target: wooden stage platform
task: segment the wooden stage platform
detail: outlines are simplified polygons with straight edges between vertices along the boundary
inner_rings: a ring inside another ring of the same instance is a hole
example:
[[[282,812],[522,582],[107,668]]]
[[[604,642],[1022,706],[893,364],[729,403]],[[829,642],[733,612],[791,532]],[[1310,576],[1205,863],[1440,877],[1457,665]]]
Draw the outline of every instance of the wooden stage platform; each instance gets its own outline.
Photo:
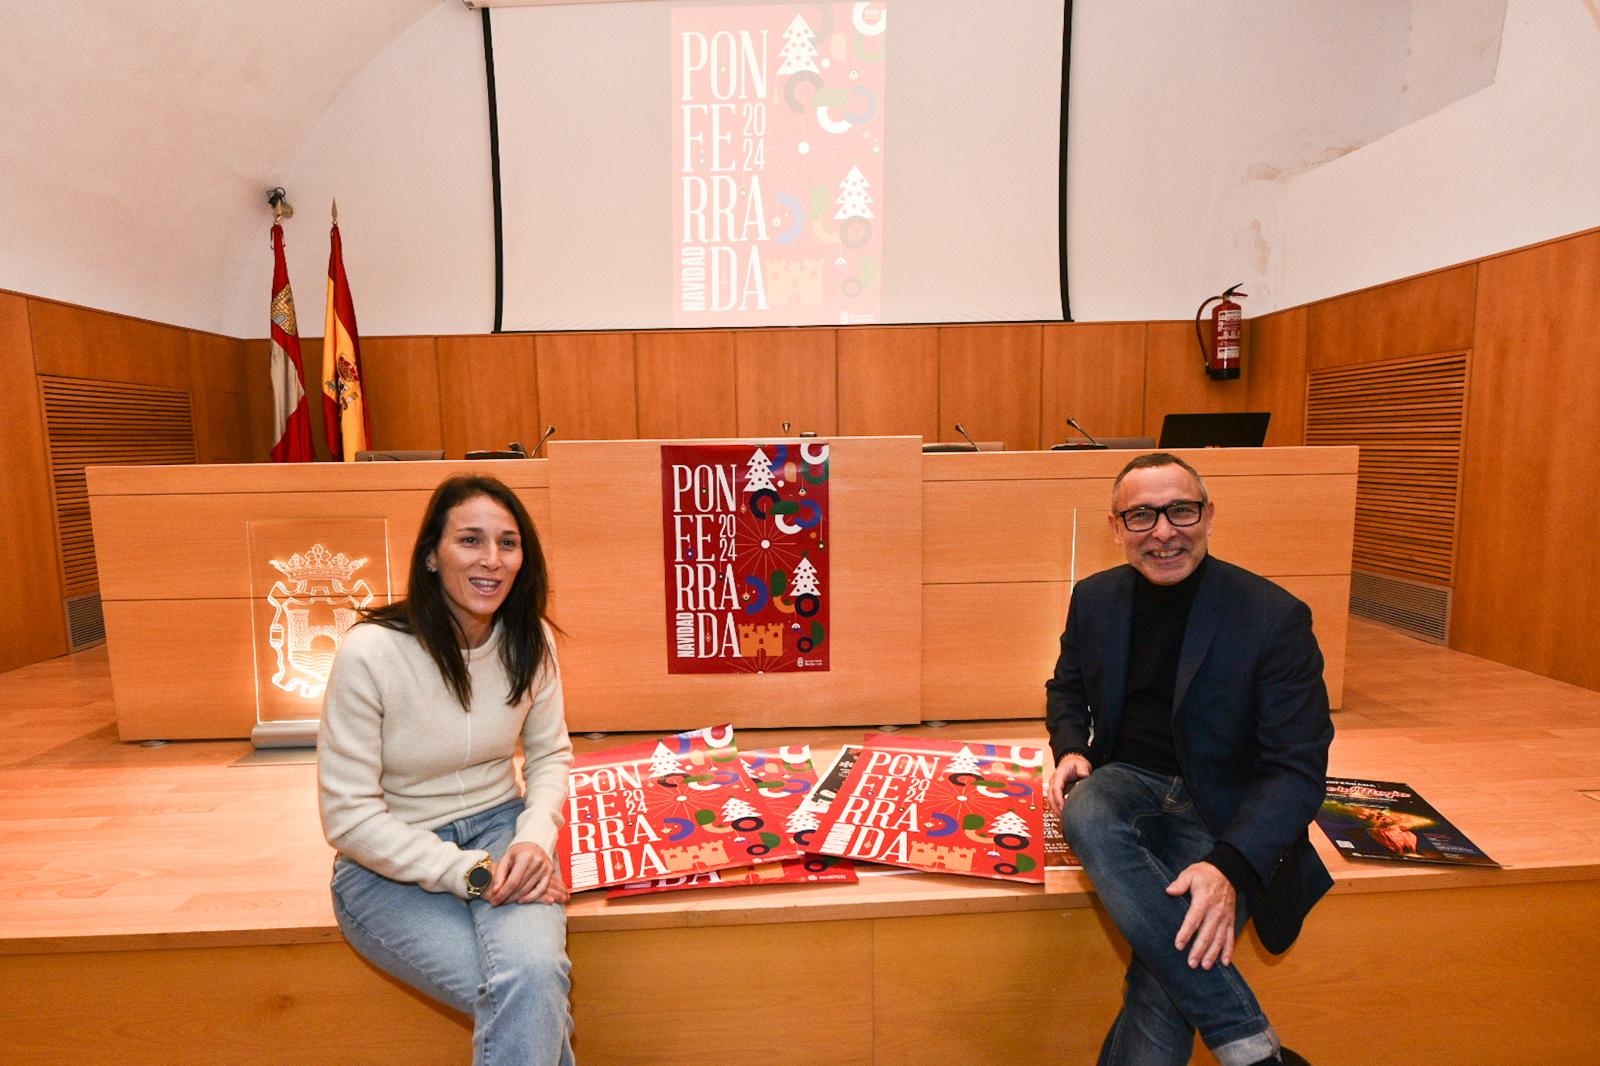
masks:
[[[250,750],[244,742],[180,742],[152,748],[117,743],[106,657],[97,651],[0,674],[0,1063],[465,1063],[469,1058],[466,1020],[429,1005],[367,967],[341,942],[325,889],[331,855],[318,833],[312,765],[234,766]],[[1345,696],[1330,773],[1411,782],[1506,868],[1491,870],[1350,863],[1312,831],[1339,884],[1288,955],[1272,960],[1251,940],[1240,962],[1290,1045],[1322,1064],[1600,1062],[1600,694],[1418,642],[1356,618],[1350,622]],[[873,877],[856,886],[713,890],[611,902],[583,896],[569,908],[578,1058],[583,1064],[723,1062],[866,1063],[1088,1063],[1116,1008],[1125,951],[1080,874],[1054,874],[1044,890],[922,875]],[[744,747],[809,741],[820,751],[860,737],[855,729],[741,733]],[[1042,740],[1040,723],[953,724],[940,732],[951,738]]]

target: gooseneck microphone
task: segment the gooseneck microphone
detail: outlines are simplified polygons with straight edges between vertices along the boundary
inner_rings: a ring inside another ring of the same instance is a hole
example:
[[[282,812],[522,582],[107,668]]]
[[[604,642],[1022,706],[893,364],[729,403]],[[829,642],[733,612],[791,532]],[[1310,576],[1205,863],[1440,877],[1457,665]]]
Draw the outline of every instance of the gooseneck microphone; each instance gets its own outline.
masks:
[[[962,436],[971,447],[973,451],[980,451],[979,446],[967,432],[961,423],[957,421],[954,425],[955,430]]]
[[[1076,430],[1092,444],[1099,445],[1100,443],[1079,424],[1074,417],[1069,416],[1066,420],[1067,424]]]
[[[546,443],[556,433],[556,427],[549,424],[533,450],[529,453],[530,457],[538,456]]]

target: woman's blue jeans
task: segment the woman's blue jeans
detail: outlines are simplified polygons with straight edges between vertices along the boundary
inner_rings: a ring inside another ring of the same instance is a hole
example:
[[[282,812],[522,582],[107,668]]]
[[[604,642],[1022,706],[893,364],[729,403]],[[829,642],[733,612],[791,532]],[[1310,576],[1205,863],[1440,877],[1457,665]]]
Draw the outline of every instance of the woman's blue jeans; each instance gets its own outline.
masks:
[[[1196,1029],[1223,1066],[1243,1066],[1275,1055],[1279,1042],[1250,989],[1234,966],[1218,964],[1209,970],[1188,967],[1188,952],[1175,950],[1174,944],[1190,900],[1166,895],[1165,890],[1182,870],[1207,856],[1216,843],[1191,802],[1182,778],[1167,777],[1117,762],[1096,769],[1070,789],[1063,811],[1063,833],[1081,860],[1101,902],[1133,949],[1123,1007],[1108,1032],[1099,1060],[1101,1066],[1176,1066],[1190,1061]],[[1238,924],[1242,929],[1245,909],[1240,901]]]
[[[372,964],[428,996],[474,1018],[473,1059],[475,1066],[571,1065],[570,965],[565,950],[565,908],[559,905],[506,903],[499,906],[426,891],[414,884],[391,881],[342,856],[334,864],[332,895],[337,922],[351,946]],[[441,838],[469,849],[483,849],[498,859],[511,843],[523,801],[519,799],[434,829]]]

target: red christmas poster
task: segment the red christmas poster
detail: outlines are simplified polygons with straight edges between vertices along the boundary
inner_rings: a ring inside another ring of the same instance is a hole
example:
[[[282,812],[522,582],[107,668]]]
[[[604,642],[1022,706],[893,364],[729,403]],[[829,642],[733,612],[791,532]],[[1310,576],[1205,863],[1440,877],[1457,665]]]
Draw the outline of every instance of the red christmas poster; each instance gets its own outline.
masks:
[[[739,753],[739,758],[759,791],[766,796],[770,807],[783,816],[783,831],[797,850],[806,847],[818,822],[816,816],[804,801],[817,780],[808,744],[800,746]],[[625,885],[607,892],[609,898],[706,887],[769,884],[852,883],[857,879],[849,859],[809,854],[797,858]]]
[[[755,788],[733,748],[731,726],[671,736],[576,757],[569,778],[569,794],[559,844],[563,871],[573,892],[649,879],[685,875],[798,856],[800,852],[782,833],[783,816]]]
[[[662,445],[662,476],[668,673],[762,673],[784,671],[826,671],[829,667],[829,444],[811,440],[788,444]]]
[[[877,734],[869,736],[849,778],[822,818],[814,848],[822,853],[928,871],[1040,883],[1044,876],[1043,783],[1044,754],[1041,749]]]

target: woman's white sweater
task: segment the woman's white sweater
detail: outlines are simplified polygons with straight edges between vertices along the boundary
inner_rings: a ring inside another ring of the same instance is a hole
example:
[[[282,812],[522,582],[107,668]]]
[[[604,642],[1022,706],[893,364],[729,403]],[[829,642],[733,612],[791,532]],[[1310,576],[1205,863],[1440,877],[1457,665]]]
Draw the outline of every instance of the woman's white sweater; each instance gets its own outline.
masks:
[[[466,898],[465,873],[487,854],[442,841],[431,829],[515,799],[520,794],[512,757],[519,738],[524,752],[524,808],[517,821],[515,842],[536,843],[554,858],[572,751],[564,719],[562,688],[552,642],[549,665],[535,679],[533,694],[508,707],[509,682],[499,658],[499,626],[482,647],[464,651],[473,685],[470,714],[449,690],[436,664],[415,637],[366,622],[347,632],[329,677],[319,731],[318,768],[321,819],[326,838],[341,854],[388,878]]]

